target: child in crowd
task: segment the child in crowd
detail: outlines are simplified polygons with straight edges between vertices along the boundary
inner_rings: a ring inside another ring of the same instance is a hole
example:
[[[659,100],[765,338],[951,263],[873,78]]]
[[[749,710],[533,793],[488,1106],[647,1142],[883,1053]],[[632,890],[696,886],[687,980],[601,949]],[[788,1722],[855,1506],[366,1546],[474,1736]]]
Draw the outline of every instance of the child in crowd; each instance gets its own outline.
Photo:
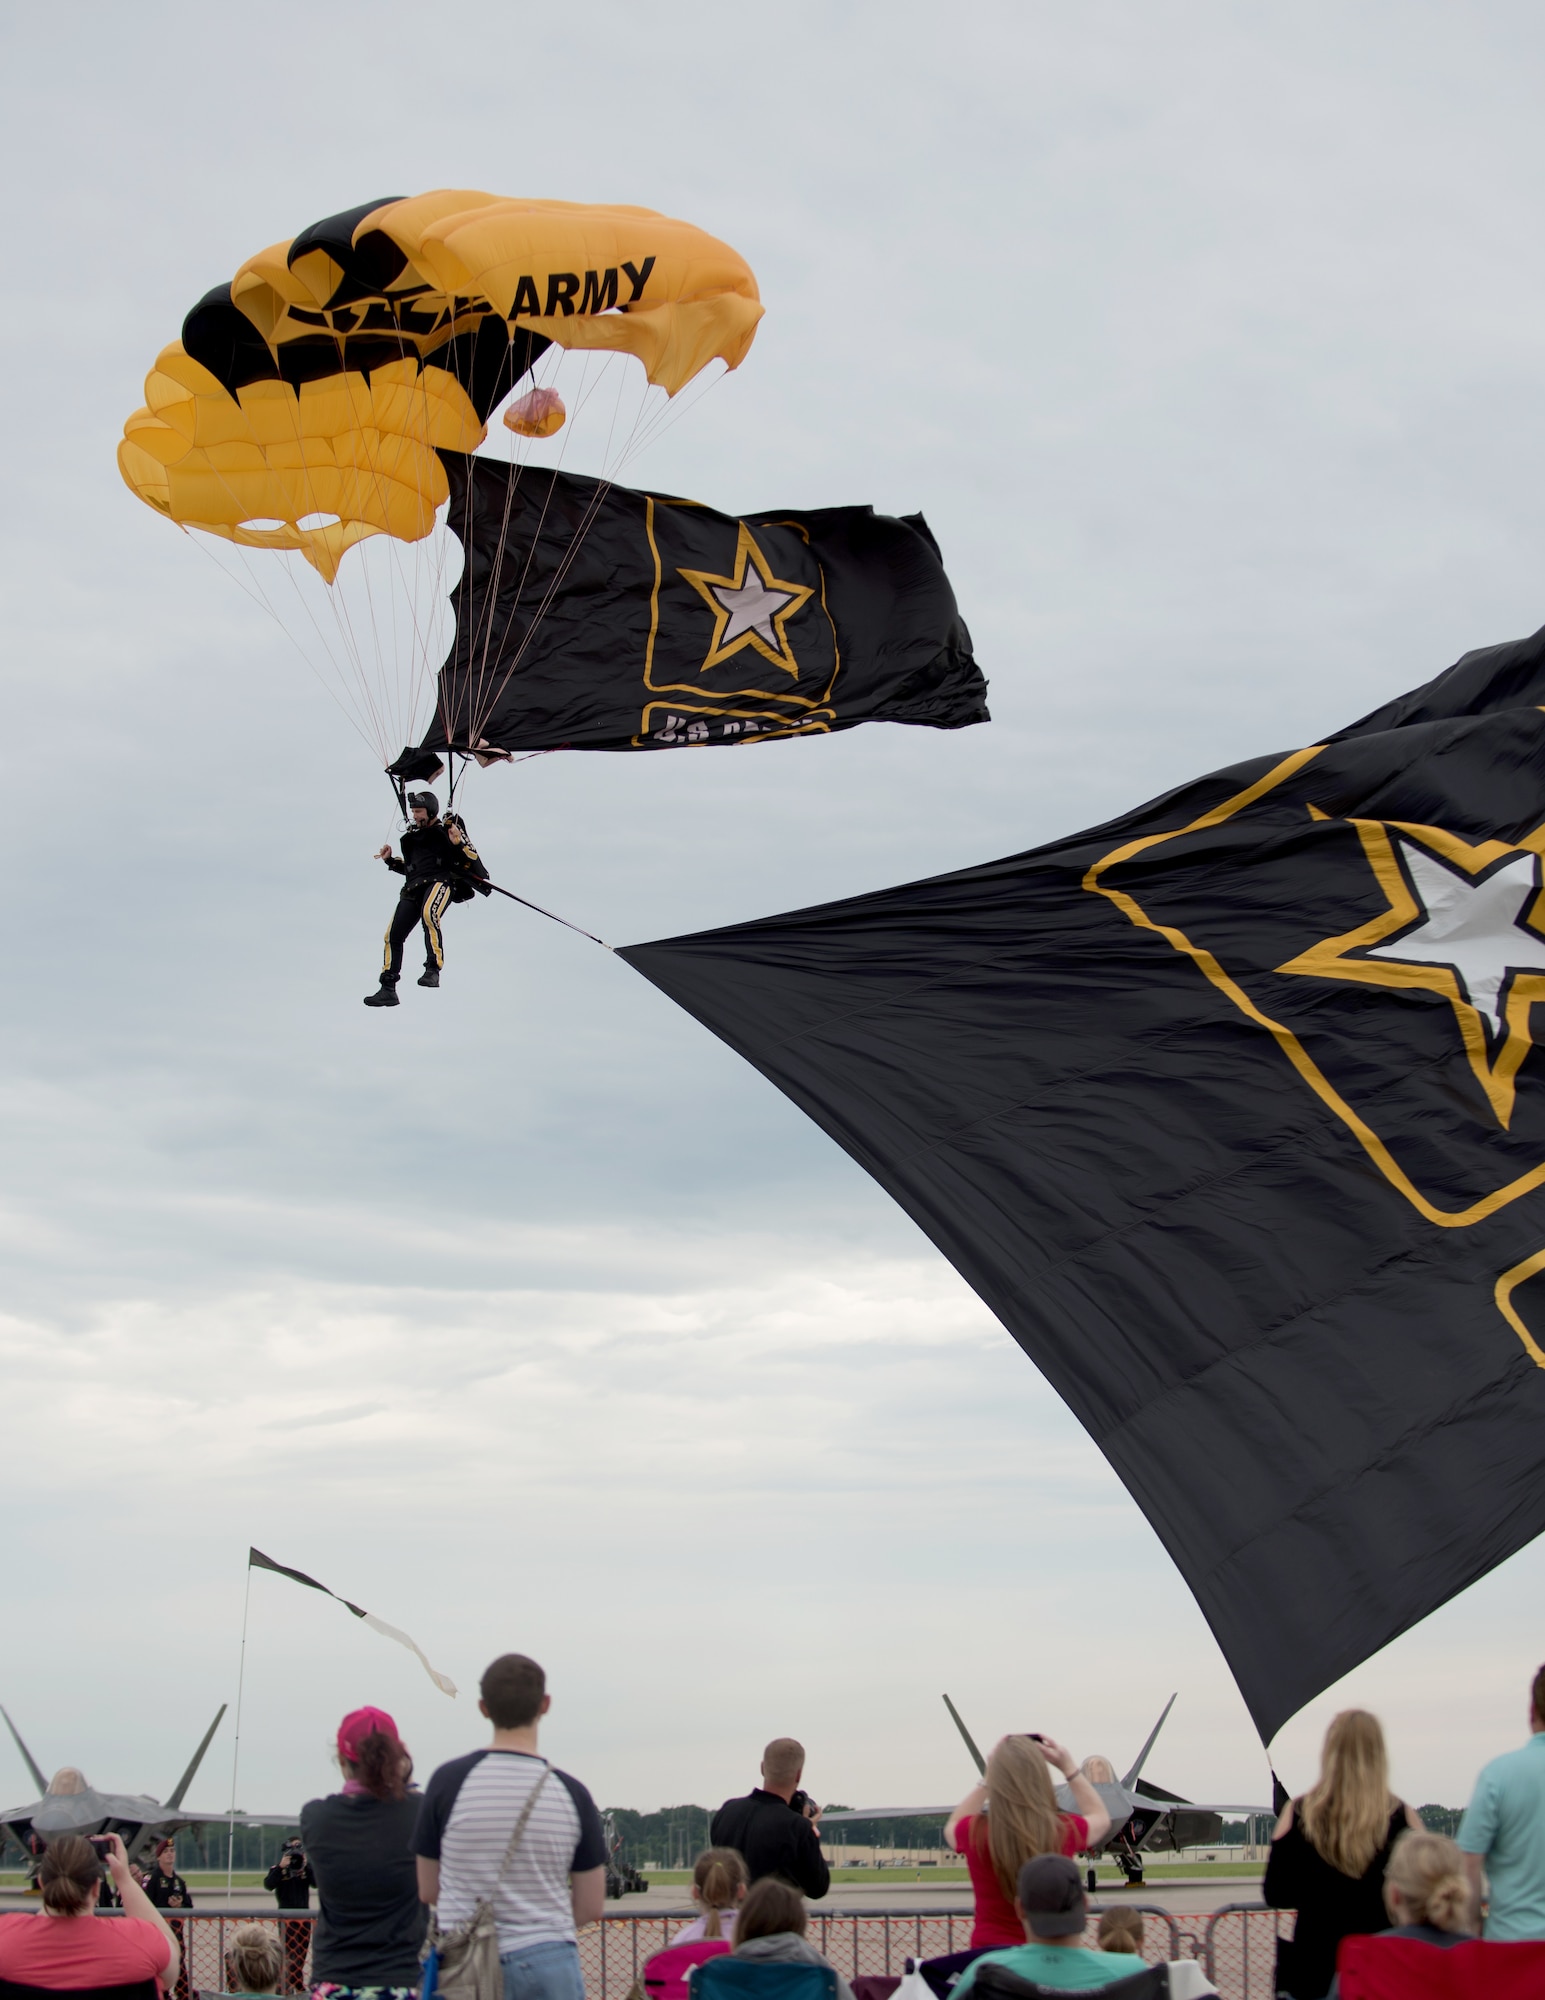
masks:
[[[1100,1951],[1110,1953],[1128,1953],[1141,1956],[1144,1937],[1144,1925],[1141,1913],[1131,1908],[1116,1908],[1105,1911],[1101,1916],[1098,1924],[1097,1947]]]
[[[692,1899],[699,1906],[701,1914],[672,1938],[672,1945],[722,1938],[733,1943],[739,1906],[747,1893],[748,1879],[744,1859],[735,1849],[720,1847],[707,1849],[695,1860]]]
[[[826,1966],[830,1963],[805,1939],[808,1917],[803,1898],[795,1888],[772,1875],[758,1880],[747,1892],[738,1912],[733,1957],[759,1963],[789,1963]],[[855,2000],[849,1982],[839,1972],[836,1976],[838,2000]]]
[[[272,1995],[277,1993],[283,1970],[283,1952],[279,1937],[273,1928],[255,1924],[244,1924],[235,1930],[225,1954],[226,1983],[228,1992],[239,1994]]]

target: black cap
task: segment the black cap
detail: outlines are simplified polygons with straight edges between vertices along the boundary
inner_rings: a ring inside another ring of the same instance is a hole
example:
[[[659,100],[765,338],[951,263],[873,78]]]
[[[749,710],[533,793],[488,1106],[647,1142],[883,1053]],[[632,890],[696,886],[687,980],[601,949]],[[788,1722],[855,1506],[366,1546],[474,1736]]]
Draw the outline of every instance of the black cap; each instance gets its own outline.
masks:
[[[1082,1933],[1086,1925],[1087,1900],[1076,1864],[1064,1855],[1039,1855],[1025,1862],[1019,1871],[1017,1886],[1019,1902],[1030,1930],[1040,1937],[1062,1937]]]
[[[424,808],[431,820],[438,816],[438,801],[434,793],[426,791],[412,792],[407,794],[407,803],[410,810],[420,807]]]

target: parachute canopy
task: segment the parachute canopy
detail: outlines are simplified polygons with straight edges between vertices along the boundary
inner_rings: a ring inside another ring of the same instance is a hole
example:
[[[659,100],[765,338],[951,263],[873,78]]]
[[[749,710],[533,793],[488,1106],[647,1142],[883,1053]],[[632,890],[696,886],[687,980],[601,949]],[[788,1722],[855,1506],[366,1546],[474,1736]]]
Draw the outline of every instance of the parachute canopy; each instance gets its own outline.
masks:
[[[549,346],[633,354],[651,383],[673,396],[716,358],[732,369],[746,356],[762,313],[754,275],[736,251],[692,225],[644,208],[511,199],[471,191],[441,190],[369,203],[312,225],[291,241],[260,251],[194,306],[146,379],[146,404],[127,419],[117,458],[130,489],[171,520],[250,547],[299,552],[330,583],[347,548],[376,533],[411,542],[428,537],[449,491],[437,450],[471,451],[485,438],[487,417]],[[549,403],[528,435],[547,435],[562,411]]]

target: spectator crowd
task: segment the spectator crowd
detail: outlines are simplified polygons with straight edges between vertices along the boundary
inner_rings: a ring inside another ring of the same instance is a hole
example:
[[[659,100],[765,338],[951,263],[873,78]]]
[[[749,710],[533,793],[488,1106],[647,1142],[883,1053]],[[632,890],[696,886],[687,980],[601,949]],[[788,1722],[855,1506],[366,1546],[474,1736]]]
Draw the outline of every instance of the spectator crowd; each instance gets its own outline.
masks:
[[[542,1757],[537,1739],[551,1703],[542,1669],[525,1655],[504,1654],[481,1677],[479,1706],[491,1740],[435,1770],[420,1791],[393,1717],[376,1707],[351,1711],[336,1732],[340,1789],[303,1807],[299,1839],[288,1842],[265,1880],[290,1925],[317,1891],[319,1908],[309,1939],[311,2000],[585,2000],[577,1933],[602,1917],[608,1854],[601,1818],[586,1786]],[[1545,1667],[1530,1688],[1528,1740],[1483,1768],[1455,1840],[1428,1831],[1393,1789],[1380,1722],[1362,1709],[1337,1714],[1326,1733],[1317,1783],[1281,1807],[1262,1881],[1267,1905],[1296,1913],[1292,1937],[1280,1942],[1274,1990],[1292,2000],[1340,2000],[1341,1993],[1435,1993],[1438,1968],[1479,1968],[1465,1992],[1532,1967],[1545,1994]],[[974,1898],[970,1948],[908,1972],[937,2000],[1019,2000],[1063,1989],[1188,1997],[1214,1992],[1195,1959],[1145,1966],[1143,1916],[1132,1907],[1104,1911],[1095,1929],[1077,1856],[1101,1848],[1113,1827],[1095,1775],[1050,1735],[1013,1734],[994,1746],[982,1779],[947,1818],[945,1841],[964,1860]],[[757,1787],[721,1806],[693,1873],[695,1915],[645,1969],[639,2000],[855,2000],[853,1988],[810,1942],[807,1904],[829,1893],[819,1809],[803,1788],[805,1750],[787,1736],[765,1746]],[[39,1911],[0,1916],[0,1993],[114,1995],[114,2000],[191,2000],[181,1930],[193,1900],[166,1839],[138,1869],[117,1835],[54,1837],[38,1857]],[[226,1943],[224,1992],[274,1995],[287,1991],[286,1966],[301,1963],[271,1927],[243,1924]]]

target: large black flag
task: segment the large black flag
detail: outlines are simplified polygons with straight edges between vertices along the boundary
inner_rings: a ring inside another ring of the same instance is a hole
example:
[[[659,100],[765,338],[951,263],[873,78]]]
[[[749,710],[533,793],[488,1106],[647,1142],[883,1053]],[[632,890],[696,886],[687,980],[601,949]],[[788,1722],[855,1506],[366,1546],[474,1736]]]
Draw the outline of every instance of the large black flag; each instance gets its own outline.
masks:
[[[1211,775],[1098,830],[992,864],[840,903],[632,949],[622,955],[788,1093],[899,1201],[998,1315],[1084,1423],[1162,1538],[1209,1620],[1264,1738],[1323,1688],[1545,1529],[1545,1052],[1545,895],[1545,635],[1469,655],[1436,681],[1320,745]]]
[[[566,474],[441,451],[452,488],[447,522],[466,548],[465,570],[454,594],[456,633],[425,748],[628,750],[739,743],[798,733],[823,733],[876,719],[953,729],[987,719],[985,685],[935,543],[922,517],[891,518],[864,507],[767,511],[736,520],[699,505]]]

